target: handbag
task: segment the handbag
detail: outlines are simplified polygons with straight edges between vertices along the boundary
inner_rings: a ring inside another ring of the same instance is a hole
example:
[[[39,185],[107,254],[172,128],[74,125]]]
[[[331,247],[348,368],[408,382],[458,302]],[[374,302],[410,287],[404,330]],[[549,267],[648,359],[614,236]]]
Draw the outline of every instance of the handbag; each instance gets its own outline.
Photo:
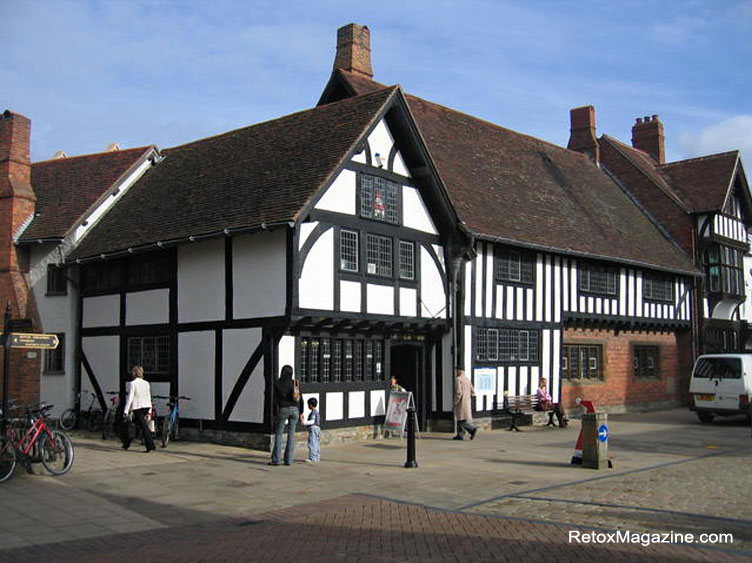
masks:
[[[136,428],[133,422],[130,417],[126,417],[122,420],[121,427],[122,436],[125,441],[129,442],[135,439],[136,432]]]

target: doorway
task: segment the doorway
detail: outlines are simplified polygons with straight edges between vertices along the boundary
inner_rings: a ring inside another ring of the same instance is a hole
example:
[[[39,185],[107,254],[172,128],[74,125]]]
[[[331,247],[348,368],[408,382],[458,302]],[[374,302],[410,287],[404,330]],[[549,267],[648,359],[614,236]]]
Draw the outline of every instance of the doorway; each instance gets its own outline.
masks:
[[[424,344],[392,344],[390,355],[390,376],[396,376],[399,384],[408,391],[412,392],[416,407],[416,414],[420,428],[424,430],[426,421],[426,406],[425,402],[426,394],[426,389],[424,371]]]

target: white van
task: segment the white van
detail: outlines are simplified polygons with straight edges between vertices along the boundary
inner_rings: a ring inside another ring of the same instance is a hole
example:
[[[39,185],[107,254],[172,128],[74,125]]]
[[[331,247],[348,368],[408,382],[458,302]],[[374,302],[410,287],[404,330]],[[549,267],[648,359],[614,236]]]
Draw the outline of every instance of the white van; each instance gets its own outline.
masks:
[[[715,416],[726,416],[742,414],[750,417],[750,396],[752,396],[752,354],[714,354],[700,356],[696,361],[691,378],[689,391],[690,409],[696,411],[699,418],[703,423],[711,422]]]

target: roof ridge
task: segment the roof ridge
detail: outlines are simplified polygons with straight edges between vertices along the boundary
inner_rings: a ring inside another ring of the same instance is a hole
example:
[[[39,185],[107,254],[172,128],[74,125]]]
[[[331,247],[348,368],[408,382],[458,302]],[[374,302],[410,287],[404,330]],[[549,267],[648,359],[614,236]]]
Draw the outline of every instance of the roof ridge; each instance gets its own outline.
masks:
[[[217,134],[201,138],[180,145],[176,145],[163,150],[168,151],[173,151],[177,149],[183,149],[195,144],[232,135],[264,125],[285,120],[308,113],[319,111],[329,111],[324,109],[347,103],[353,103],[354,100],[361,100],[372,96],[383,95],[386,90],[394,90],[399,88],[399,85],[388,86],[376,92],[350,97],[327,104],[316,106],[274,118],[244,126]]]
[[[725,151],[725,152],[708,155],[675,161],[669,163],[657,164],[662,168],[669,167],[677,165],[714,159],[734,154],[738,156],[741,152],[737,149],[733,149],[735,150]]]
[[[125,149],[113,150],[106,150],[95,153],[89,153],[80,155],[68,156],[61,158],[51,158],[39,161],[31,162],[32,166],[40,164],[61,163],[67,162],[72,160],[110,155],[119,154],[137,151],[145,151],[152,148],[156,148],[156,145],[152,144]]]
[[[643,155],[651,159],[651,162],[655,162],[649,154],[645,152],[630,146],[611,136],[603,133],[600,137],[613,144],[615,149],[618,151],[636,167],[645,177],[678,205],[686,213],[690,213],[690,207],[676,191],[668,180],[664,178],[662,172],[659,168],[657,163],[653,164],[656,173],[661,179],[665,185],[662,185],[654,180],[650,175],[646,173],[643,169],[627,152],[623,150],[625,148]]]

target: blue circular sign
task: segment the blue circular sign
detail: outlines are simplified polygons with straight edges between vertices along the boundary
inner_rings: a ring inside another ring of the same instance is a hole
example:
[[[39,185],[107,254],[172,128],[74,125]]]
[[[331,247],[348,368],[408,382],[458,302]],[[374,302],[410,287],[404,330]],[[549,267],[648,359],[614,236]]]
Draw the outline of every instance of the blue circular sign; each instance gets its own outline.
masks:
[[[606,442],[608,439],[609,432],[608,431],[608,427],[604,424],[598,428],[598,440],[602,442]]]

